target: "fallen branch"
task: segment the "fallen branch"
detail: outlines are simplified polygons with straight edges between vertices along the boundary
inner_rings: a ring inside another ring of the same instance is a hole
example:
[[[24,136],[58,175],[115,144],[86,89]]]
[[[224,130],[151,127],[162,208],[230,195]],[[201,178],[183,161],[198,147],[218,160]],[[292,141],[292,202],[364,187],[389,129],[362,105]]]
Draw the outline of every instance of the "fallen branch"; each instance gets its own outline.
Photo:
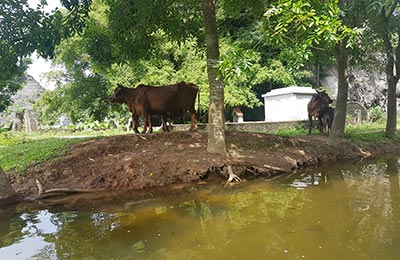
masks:
[[[37,179],[36,178],[36,183],[38,190],[38,194],[34,199],[38,200],[42,199],[56,196],[73,194],[86,193],[90,193],[102,191],[104,190],[83,189],[69,188],[57,188],[49,189],[45,190],[43,184]]]
[[[271,171],[270,173],[271,170],[258,167],[254,166],[251,167],[259,174],[265,174],[269,176],[271,175]]]
[[[282,172],[286,172],[286,171],[285,169],[273,166],[264,164],[264,167],[267,169],[269,169],[273,171]]]

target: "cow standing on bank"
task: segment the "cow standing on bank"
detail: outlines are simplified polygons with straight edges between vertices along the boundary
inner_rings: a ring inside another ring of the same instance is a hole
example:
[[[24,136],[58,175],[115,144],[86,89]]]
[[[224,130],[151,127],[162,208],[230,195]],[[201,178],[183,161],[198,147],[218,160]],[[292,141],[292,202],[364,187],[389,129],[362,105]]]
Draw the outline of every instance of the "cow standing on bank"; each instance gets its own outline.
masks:
[[[331,107],[327,107],[327,108],[321,110],[319,114],[318,118],[320,118],[322,122],[321,126],[320,124],[321,133],[325,133],[330,134],[334,118],[334,115],[335,109]]]
[[[132,115],[133,130],[138,134],[137,123],[139,116],[142,116],[144,122],[143,133],[147,132],[147,128],[149,128],[149,132],[152,132],[151,116],[155,114],[160,114],[162,118],[163,131],[169,131],[165,121],[167,116],[173,117],[177,115],[181,115],[187,111],[189,111],[191,118],[191,123],[190,130],[193,130],[197,128],[197,124],[195,106],[195,99],[199,92],[198,88],[195,84],[186,82],[180,82],[175,84],[157,87],[140,84],[136,89],[127,88],[119,84],[118,84],[113,93],[109,98],[112,103],[126,103]]]
[[[319,92],[318,90],[317,93],[313,95],[310,101],[307,106],[308,112],[308,116],[310,124],[309,129],[309,134],[311,134],[313,123],[312,124],[313,117],[318,118],[318,123],[319,121],[318,127],[320,132],[322,133],[322,119],[320,116],[320,112],[324,110],[329,107],[329,106],[333,101],[329,96],[328,94],[323,91]]]

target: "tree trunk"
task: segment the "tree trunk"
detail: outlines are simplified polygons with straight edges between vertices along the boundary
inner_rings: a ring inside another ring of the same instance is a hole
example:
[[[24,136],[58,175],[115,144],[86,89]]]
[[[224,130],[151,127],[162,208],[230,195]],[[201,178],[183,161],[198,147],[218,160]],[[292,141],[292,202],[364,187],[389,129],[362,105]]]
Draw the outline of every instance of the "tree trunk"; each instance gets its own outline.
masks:
[[[389,75],[387,75],[388,86],[387,99],[387,114],[386,131],[385,133],[387,138],[395,139],[397,136],[397,102],[396,91],[396,87],[398,80],[397,80]]]
[[[14,190],[11,186],[8,180],[4,174],[1,168],[0,169],[0,205],[2,204],[6,204],[11,203],[17,200],[17,196],[18,197]]]
[[[216,20],[216,0],[203,0],[203,12],[207,49],[207,67],[210,95],[208,126],[208,142],[207,151],[211,153],[217,153],[225,155],[226,153],[225,141],[224,96],[224,85],[222,80],[219,76],[218,70],[216,66],[219,59],[219,47]]]
[[[388,84],[387,99],[387,114],[386,131],[385,133],[388,138],[395,139],[397,136],[397,107],[396,86],[399,80],[400,59],[400,35],[398,35],[396,51],[393,54],[393,48],[391,40],[390,25],[390,20],[396,7],[399,4],[395,2],[390,8],[388,16],[386,16],[386,9],[382,8],[381,12],[382,26],[382,36],[385,47],[386,53],[386,75]],[[396,65],[396,76],[394,71]]]
[[[346,110],[348,94],[348,81],[347,77],[348,71],[348,51],[346,47],[347,41],[345,38],[344,40],[337,44],[335,48],[335,56],[337,64],[338,76],[338,90],[336,102],[335,112],[334,119],[331,132],[329,139],[332,141],[343,138],[346,120]]]

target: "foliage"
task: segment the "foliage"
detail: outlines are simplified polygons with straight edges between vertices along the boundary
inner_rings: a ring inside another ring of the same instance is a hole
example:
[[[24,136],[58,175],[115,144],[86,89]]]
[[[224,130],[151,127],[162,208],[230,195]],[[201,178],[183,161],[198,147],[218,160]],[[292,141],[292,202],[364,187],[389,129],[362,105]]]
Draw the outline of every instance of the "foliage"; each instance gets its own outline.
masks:
[[[331,51],[336,43],[351,35],[355,35],[353,30],[343,25],[340,18],[341,11],[339,8],[337,1],[321,1],[317,0],[309,1],[300,0],[296,1],[288,0],[282,1],[271,1],[271,4],[265,13],[266,24],[264,28],[266,38],[273,44],[280,46],[281,50],[279,57],[287,63],[290,68],[295,69],[304,66],[306,61],[310,60],[313,54],[313,50]]]
[[[81,123],[81,122],[76,125],[71,125],[70,129],[71,128],[75,130],[95,130],[95,131],[111,129],[113,127],[112,123],[108,121],[104,121],[100,122],[96,120],[95,121],[91,121],[83,123]]]
[[[370,9],[367,18],[368,26],[372,28],[371,33],[372,35],[376,35],[382,43],[383,48],[381,50],[385,55],[385,69],[388,87],[387,90],[387,109],[386,132],[387,136],[394,139],[397,138],[397,100],[396,102],[397,95],[396,86],[400,78],[400,32],[399,34],[400,19],[398,13],[400,9],[400,1],[398,0],[392,1],[376,0],[369,4]]]
[[[373,122],[383,122],[386,118],[386,114],[383,109],[382,107],[378,106],[374,107],[373,106],[370,110],[370,120]]]
[[[75,36],[62,41],[56,51],[57,55],[56,62],[64,64],[67,70],[51,75],[58,83],[58,87],[53,91],[46,91],[41,97],[35,106],[38,111],[39,117],[43,123],[50,124],[55,124],[61,114],[66,114],[69,119],[74,123],[82,121],[92,121],[96,120],[101,121],[109,114],[111,107],[107,99],[109,92],[109,83],[102,74],[94,73],[90,64],[90,58],[85,51],[85,42],[83,37],[79,36]]]
[[[22,82],[18,80],[24,73],[30,61],[26,58],[35,51],[40,55],[44,57],[53,57],[54,46],[60,41],[59,32],[59,28],[61,16],[57,13],[53,15],[44,12],[42,3],[35,9],[28,6],[27,0],[15,0],[13,1],[0,1],[0,94],[0,112],[4,110],[10,103],[10,98],[21,86]]]
[[[98,75],[90,75],[86,76],[77,77],[74,82],[70,82],[63,85],[52,91],[48,90],[43,94],[35,105],[41,122],[51,125],[57,123],[58,119],[61,114],[66,114],[73,124],[82,121],[90,121],[97,120],[102,121],[109,113],[111,107],[107,99],[108,95],[108,85],[102,77]]]
[[[57,81],[67,83],[53,94],[46,94],[39,103],[41,118],[50,124],[62,113],[66,113],[73,122],[89,120],[101,120],[100,116],[108,114],[117,114],[122,111],[121,106],[110,106],[104,102],[107,92],[110,94],[117,82],[133,88],[138,84],[162,85],[180,81],[190,81],[200,86],[200,110],[208,111],[209,89],[206,72],[205,54],[200,43],[203,37],[201,33],[200,6],[190,1],[185,0],[169,1],[159,1],[157,6],[139,1],[93,1],[86,21],[86,26],[82,27],[81,34],[76,34],[62,41],[56,51],[57,62],[64,64],[68,72],[57,76]],[[231,107],[241,106],[253,107],[261,104],[255,92],[256,89],[273,88],[299,84],[304,85],[310,74],[300,70],[292,70],[279,60],[267,54],[269,46],[265,45],[265,39],[260,32],[260,21],[264,8],[264,1],[255,0],[235,6],[231,1],[221,1],[219,18],[222,26],[222,35],[226,35],[221,41],[221,61],[218,66],[223,72],[225,84],[225,105]],[[189,13],[176,13],[171,18],[168,10],[176,5],[192,7]],[[95,81],[100,82],[99,93],[95,94]],[[97,105],[93,107],[90,98],[94,98]],[[181,26],[190,24],[181,32]],[[171,20],[162,20],[163,17]],[[86,107],[89,103],[91,108]]]
[[[178,43],[184,42],[188,39],[201,37],[200,34],[202,28],[201,1],[181,0],[177,0],[173,1],[169,0],[151,1],[143,0],[136,0],[118,1],[108,0],[104,2],[109,6],[107,13],[108,19],[111,45],[109,46],[114,57],[117,63],[133,62],[138,59],[155,55],[160,47],[164,39],[172,40]]]

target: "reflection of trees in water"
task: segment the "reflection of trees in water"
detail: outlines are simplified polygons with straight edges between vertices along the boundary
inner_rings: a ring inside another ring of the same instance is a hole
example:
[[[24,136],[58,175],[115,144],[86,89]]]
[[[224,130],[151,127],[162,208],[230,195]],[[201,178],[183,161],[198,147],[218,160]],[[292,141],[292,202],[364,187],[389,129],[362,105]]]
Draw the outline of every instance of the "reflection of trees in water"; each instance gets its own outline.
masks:
[[[283,185],[249,182],[245,185],[227,189],[176,198],[172,200],[157,199],[150,203],[133,204],[122,209],[113,209],[113,213],[95,211],[49,213],[53,231],[44,230],[39,216],[46,211],[16,214],[11,211],[7,214],[0,213],[1,226],[0,231],[0,240],[2,246],[12,244],[26,236],[39,236],[51,245],[44,247],[36,257],[44,259],[83,259],[89,257],[95,259],[190,259],[228,259],[234,256],[238,259],[259,259],[271,256],[281,257],[285,250],[292,254],[292,259],[300,259],[305,251],[314,256],[321,254],[327,259],[392,259],[396,252],[385,250],[400,242],[400,234],[395,233],[400,227],[398,161],[394,160],[354,167],[349,166],[328,170],[321,170],[287,178],[286,185],[297,179],[307,183],[307,189],[300,190]]]
[[[7,208],[9,209],[0,209],[0,248],[3,247],[8,246],[12,244],[16,241],[20,240],[23,235],[21,231],[22,227],[20,226],[16,229],[16,225],[13,220],[14,219],[16,214],[15,214],[13,209],[11,208]]]
[[[5,247],[11,245],[20,241],[25,237],[34,235],[39,233],[40,231],[36,229],[36,225],[39,221],[37,217],[38,212],[26,213],[21,214],[17,213],[11,208],[0,212],[0,221],[1,225],[0,232],[0,243],[1,241],[0,247]]]
[[[393,230],[398,231],[399,227],[396,216],[398,209],[398,205],[399,188],[397,159],[392,159],[387,161],[364,165],[359,171],[349,170],[342,171],[347,187],[348,200],[351,210],[355,212],[352,220],[356,225],[352,233],[353,237],[350,241],[352,247],[360,252],[360,254],[365,254],[370,257],[381,257],[385,252],[377,250],[384,245],[393,245]],[[393,199],[397,200],[395,204]]]
[[[25,243],[34,243],[36,247],[40,248],[42,246],[41,250],[34,256],[40,259],[55,259],[55,250],[53,244],[55,240],[55,235],[60,227],[61,228],[63,222],[58,219],[57,214],[53,214],[44,209],[40,211],[33,211],[25,213],[15,213],[15,211],[8,211],[8,214],[1,214],[0,220],[1,226],[6,228],[2,233],[0,237],[4,237],[4,242],[0,246],[5,247],[20,243],[21,242],[23,246]],[[63,215],[68,213],[59,213]],[[33,251],[28,253],[37,253]]]
[[[202,246],[202,251],[196,250],[197,254],[201,253],[202,259],[209,257],[212,259],[228,259],[234,256],[238,259],[245,259],[249,257],[256,259],[265,257],[266,253],[271,254],[272,250],[282,252],[280,249],[290,231],[286,222],[299,218],[304,205],[308,202],[304,193],[295,189],[287,188],[266,188],[265,183],[257,187],[249,187],[242,191],[233,192],[227,196],[226,194],[220,195],[209,196],[206,201],[197,202],[198,214],[198,218],[201,224],[201,234],[195,235],[197,240]],[[270,225],[280,225],[282,229],[278,227],[266,228]],[[188,212],[195,212],[191,208]],[[193,208],[193,204],[188,204]]]
[[[392,244],[398,246],[394,247],[395,252],[390,252],[389,254],[400,256],[400,231],[399,233],[400,225],[400,189],[399,166],[399,160],[396,158],[390,158],[388,162],[387,174],[389,174],[390,184],[392,214],[393,218],[392,225],[390,228],[392,232],[393,239]]]

